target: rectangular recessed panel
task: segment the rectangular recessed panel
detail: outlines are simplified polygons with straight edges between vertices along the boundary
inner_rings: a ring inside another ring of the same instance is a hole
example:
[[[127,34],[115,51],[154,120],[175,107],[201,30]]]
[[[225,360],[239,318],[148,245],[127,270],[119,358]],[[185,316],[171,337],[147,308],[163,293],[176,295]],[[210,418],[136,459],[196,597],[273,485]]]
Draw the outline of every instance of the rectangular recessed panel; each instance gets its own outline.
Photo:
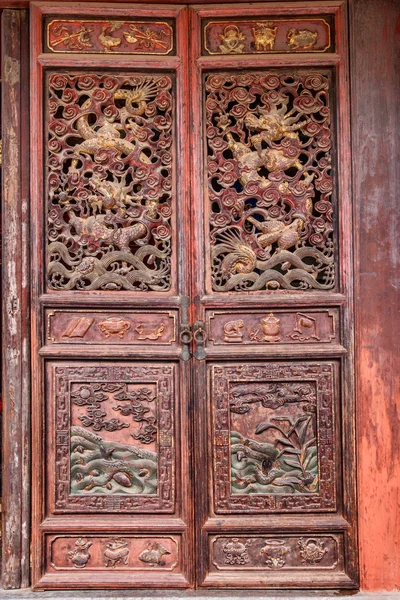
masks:
[[[215,513],[245,513],[331,511],[336,510],[336,481],[337,475],[335,429],[334,425],[336,405],[334,389],[335,367],[333,363],[313,363],[259,364],[251,363],[245,364],[216,365],[211,367],[211,392],[213,419],[214,503]]]
[[[47,464],[51,483],[49,491],[50,501],[56,513],[65,512],[162,512],[173,513],[175,509],[175,397],[174,366],[170,364],[86,364],[75,360],[73,364],[53,363],[48,366],[49,395],[48,402],[48,420],[51,457]]]

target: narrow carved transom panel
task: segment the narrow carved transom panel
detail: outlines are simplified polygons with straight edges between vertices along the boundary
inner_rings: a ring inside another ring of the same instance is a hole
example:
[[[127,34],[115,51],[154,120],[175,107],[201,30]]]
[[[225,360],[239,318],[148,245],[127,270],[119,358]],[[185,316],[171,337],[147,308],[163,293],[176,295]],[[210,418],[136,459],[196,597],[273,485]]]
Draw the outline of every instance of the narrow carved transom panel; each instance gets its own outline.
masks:
[[[284,365],[260,365],[214,366],[212,370],[212,389],[214,420],[215,503],[217,512],[302,511],[335,508],[335,480],[333,364],[298,364]]]
[[[125,76],[108,74],[103,75],[90,73],[77,75],[56,73],[48,78],[48,179],[47,183],[48,205],[48,286],[56,290],[114,290],[167,291],[171,286],[172,146],[173,103],[171,93],[173,83],[170,76],[131,74]]]
[[[209,225],[211,249],[211,277],[213,291],[255,291],[269,289],[331,289],[335,286],[333,230],[332,220],[331,133],[329,98],[330,75],[314,71],[233,74],[219,73],[206,77],[206,104],[208,164]]]
[[[79,365],[74,367],[55,366],[54,371],[56,439],[55,487],[56,495],[55,504],[56,510],[93,511],[146,511],[159,510],[172,513],[174,501],[173,410],[173,366],[83,366]]]

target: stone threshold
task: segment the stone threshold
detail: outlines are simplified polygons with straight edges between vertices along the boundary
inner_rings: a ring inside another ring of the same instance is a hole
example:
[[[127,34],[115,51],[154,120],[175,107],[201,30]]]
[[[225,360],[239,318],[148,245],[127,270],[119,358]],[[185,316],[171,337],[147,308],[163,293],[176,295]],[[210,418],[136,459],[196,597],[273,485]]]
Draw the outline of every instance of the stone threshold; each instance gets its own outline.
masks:
[[[329,600],[340,597],[350,597],[355,600],[400,600],[400,592],[375,592],[371,593],[346,591],[336,592],[301,591],[301,592],[280,591],[264,592],[259,590],[255,591],[206,591],[184,591],[136,590],[110,591],[67,591],[57,592],[53,591],[39,592],[33,592],[29,590],[0,590],[0,600],[24,600],[28,599],[35,600],[73,600],[125,600],[129,598],[133,600],[146,600],[159,598],[163,600],[191,600],[195,599],[204,600],[309,600]]]

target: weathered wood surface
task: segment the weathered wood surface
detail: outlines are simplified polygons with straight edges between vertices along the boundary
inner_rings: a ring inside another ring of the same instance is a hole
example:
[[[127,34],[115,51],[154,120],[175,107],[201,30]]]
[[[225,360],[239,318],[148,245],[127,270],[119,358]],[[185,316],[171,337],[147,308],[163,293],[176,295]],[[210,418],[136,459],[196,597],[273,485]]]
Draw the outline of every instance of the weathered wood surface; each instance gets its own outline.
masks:
[[[30,372],[29,367],[29,276],[27,251],[28,247],[28,185],[27,154],[29,148],[25,101],[28,97],[26,65],[27,55],[23,56],[23,40],[27,38],[27,16],[25,11],[4,10],[2,17],[2,32],[6,33],[2,38],[2,80],[3,184],[2,194],[3,202],[3,352],[3,551],[2,564],[3,586],[8,589],[29,586],[29,545],[30,541],[29,518],[30,461],[29,456]]]
[[[400,89],[399,68],[400,1],[354,0],[351,4],[351,51],[354,193],[356,232],[356,351],[357,379],[359,518],[361,587],[366,590],[393,590],[398,588],[400,580],[400,561],[399,550],[400,528],[399,488],[400,474],[400,435],[398,359],[400,354],[399,331],[399,194],[400,170],[399,105]]]

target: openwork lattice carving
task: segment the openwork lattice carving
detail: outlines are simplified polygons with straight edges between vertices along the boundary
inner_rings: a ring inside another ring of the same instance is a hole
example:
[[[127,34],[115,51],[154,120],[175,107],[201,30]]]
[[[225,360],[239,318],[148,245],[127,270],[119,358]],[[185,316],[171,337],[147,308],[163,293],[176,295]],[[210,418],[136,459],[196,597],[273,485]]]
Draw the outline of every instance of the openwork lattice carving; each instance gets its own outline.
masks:
[[[318,72],[271,72],[259,74],[211,74],[206,79],[206,100],[208,156],[212,285],[214,291],[240,291],[274,289],[330,289],[334,287],[334,258],[332,217],[331,142],[329,96],[329,75]]]
[[[131,75],[122,76],[89,74],[79,75],[54,74],[49,77],[48,132],[48,282],[51,289],[164,290],[170,289],[172,175],[171,171],[172,117],[171,77],[161,75]]]

